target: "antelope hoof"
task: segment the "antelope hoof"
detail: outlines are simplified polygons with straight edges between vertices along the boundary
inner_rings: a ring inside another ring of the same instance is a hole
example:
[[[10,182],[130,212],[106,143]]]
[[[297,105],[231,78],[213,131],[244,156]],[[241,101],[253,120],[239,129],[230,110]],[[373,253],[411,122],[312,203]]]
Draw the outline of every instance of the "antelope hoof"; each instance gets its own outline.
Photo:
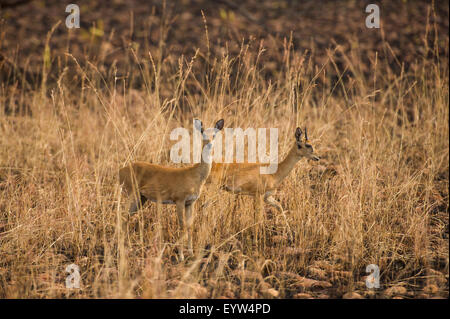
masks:
[[[184,261],[185,258],[184,257],[183,251],[180,251],[179,254],[179,259],[180,261]]]
[[[137,214],[137,210],[136,212],[129,212],[128,217],[130,219],[135,215]]]
[[[288,232],[288,239],[289,243],[293,243],[294,239],[292,233],[290,232]]]

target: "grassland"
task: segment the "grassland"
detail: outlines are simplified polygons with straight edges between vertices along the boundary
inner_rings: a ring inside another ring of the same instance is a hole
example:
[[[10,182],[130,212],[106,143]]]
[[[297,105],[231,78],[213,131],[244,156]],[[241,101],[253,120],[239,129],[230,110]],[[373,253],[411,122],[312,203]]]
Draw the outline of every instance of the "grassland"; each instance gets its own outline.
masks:
[[[205,10],[206,14],[181,12],[181,20],[195,20],[195,31],[188,32],[177,25],[175,14],[163,5],[148,9],[150,36],[132,40],[137,31],[128,30],[129,16],[118,16],[117,25],[129,31],[125,46],[117,57],[114,32],[107,24],[68,32],[63,23],[52,25],[39,40],[39,50],[31,48],[28,57],[15,48],[11,16],[23,9],[2,11],[0,61],[0,298],[331,298],[352,297],[375,298],[448,298],[449,117],[448,34],[438,23],[449,15],[440,16],[433,6],[419,2],[427,10],[416,12],[413,3],[399,4],[398,16],[407,9],[427,20],[410,26],[417,37],[407,38],[408,29],[397,30],[397,38],[382,33],[396,28],[387,17],[381,30],[363,30],[368,36],[347,35],[338,26],[339,40],[316,37],[305,40],[310,47],[304,51],[292,33],[260,42],[258,37],[238,38],[246,19],[249,12],[227,7]],[[117,179],[118,169],[129,161],[140,160],[169,165],[170,131],[177,126],[191,129],[194,116],[210,126],[219,118],[225,118],[225,127],[278,127],[281,158],[292,144],[296,126],[307,126],[312,146],[322,159],[319,163],[301,160],[284,182],[276,197],[288,211],[287,218],[295,237],[291,243],[286,239],[284,219],[269,207],[258,217],[251,198],[234,196],[212,186],[206,187],[196,206],[194,234],[194,256],[181,263],[177,258],[178,230],[175,207],[149,204],[131,220],[126,217],[127,199],[121,194]],[[73,262],[80,267],[82,290],[65,289],[66,267]],[[364,282],[368,264],[379,265],[382,288],[369,291]],[[181,42],[179,37],[196,35],[198,43]],[[364,13],[349,1],[346,10]],[[331,21],[323,29],[328,33]]]

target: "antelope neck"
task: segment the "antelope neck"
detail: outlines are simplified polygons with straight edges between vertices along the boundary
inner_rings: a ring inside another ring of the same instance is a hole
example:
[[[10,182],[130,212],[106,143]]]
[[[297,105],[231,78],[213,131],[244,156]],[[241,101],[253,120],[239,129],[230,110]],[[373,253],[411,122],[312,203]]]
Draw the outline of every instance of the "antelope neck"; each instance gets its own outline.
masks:
[[[297,155],[297,150],[296,152],[297,145],[295,142],[293,146],[291,149],[288,154],[282,162],[278,165],[278,169],[276,173],[274,174],[277,181],[279,183],[289,174],[295,165],[301,158],[301,156]]]

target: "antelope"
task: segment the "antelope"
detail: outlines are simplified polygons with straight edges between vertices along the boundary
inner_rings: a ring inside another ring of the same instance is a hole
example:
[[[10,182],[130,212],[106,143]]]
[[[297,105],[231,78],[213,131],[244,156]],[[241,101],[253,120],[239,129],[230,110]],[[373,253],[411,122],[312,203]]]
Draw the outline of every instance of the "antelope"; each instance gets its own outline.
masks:
[[[216,133],[222,129],[224,125],[224,120],[222,119],[215,123],[215,130],[212,138],[208,138],[204,132],[201,121],[195,121],[194,127],[203,135],[203,155],[200,163],[187,167],[180,168],[168,167],[145,162],[134,162],[124,167],[119,170],[119,181],[129,195],[130,193],[131,202],[129,210],[130,216],[134,215],[142,206],[147,200],[164,204],[175,204],[177,212],[178,220],[182,236],[182,242],[179,254],[182,261],[184,259],[183,250],[183,243],[187,226],[188,250],[191,255],[193,254],[192,243],[192,224],[193,220],[192,211],[195,201],[199,198],[204,184],[211,171],[212,161],[212,152],[214,140]]]
[[[213,163],[210,175],[208,182],[212,182],[219,185],[219,187],[234,194],[254,196],[258,201],[262,196],[265,203],[277,209],[282,215],[285,220],[288,230],[290,238],[292,239],[292,235],[283,209],[280,203],[273,198],[273,194],[282,182],[289,174],[299,160],[304,157],[317,162],[320,158],[314,152],[313,147],[308,142],[307,130],[305,127],[305,138],[302,139],[303,131],[297,126],[295,133],[295,142],[292,146],[288,154],[280,164],[279,162],[277,171],[273,174],[260,174],[260,170],[261,163]]]

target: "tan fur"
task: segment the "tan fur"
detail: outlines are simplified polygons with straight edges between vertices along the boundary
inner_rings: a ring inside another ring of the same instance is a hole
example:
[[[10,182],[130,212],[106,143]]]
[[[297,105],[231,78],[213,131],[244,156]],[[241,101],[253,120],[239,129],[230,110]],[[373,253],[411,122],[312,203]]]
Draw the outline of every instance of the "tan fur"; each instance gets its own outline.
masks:
[[[285,217],[281,204],[272,197],[278,187],[295,166],[296,163],[303,157],[317,161],[320,158],[314,154],[312,147],[308,144],[306,139],[301,140],[302,131],[298,127],[295,136],[296,141],[283,161],[279,163],[277,171],[273,174],[260,174],[260,167],[268,164],[254,163],[213,163],[208,182],[218,185],[223,189],[232,193],[242,195],[248,195],[256,197],[263,197],[265,203],[275,207]]]
[[[211,171],[211,164],[204,161],[202,156],[202,162],[189,167],[179,168],[167,167],[155,164],[143,162],[133,162],[119,170],[119,181],[125,191],[130,195],[131,203],[129,211],[131,215],[142,207],[143,203],[148,200],[165,204],[176,204],[177,210],[178,220],[182,233],[187,226],[188,247],[189,251],[192,255],[192,207],[200,195],[204,184]],[[215,128],[221,130],[223,127],[223,120],[219,120],[216,124]],[[183,260],[183,247],[180,248],[180,256]],[[203,141],[203,146],[211,142],[214,137],[211,140]]]
[[[141,194],[149,200],[155,201],[160,200],[161,202],[170,200],[174,203],[181,201],[187,205],[192,203],[191,197],[200,195],[204,183],[209,174],[211,168],[211,164],[201,163],[194,165],[190,167],[178,168],[167,167],[155,164],[144,162],[136,162],[124,167],[119,170],[119,180],[129,194],[133,194],[133,189],[137,188]]]

